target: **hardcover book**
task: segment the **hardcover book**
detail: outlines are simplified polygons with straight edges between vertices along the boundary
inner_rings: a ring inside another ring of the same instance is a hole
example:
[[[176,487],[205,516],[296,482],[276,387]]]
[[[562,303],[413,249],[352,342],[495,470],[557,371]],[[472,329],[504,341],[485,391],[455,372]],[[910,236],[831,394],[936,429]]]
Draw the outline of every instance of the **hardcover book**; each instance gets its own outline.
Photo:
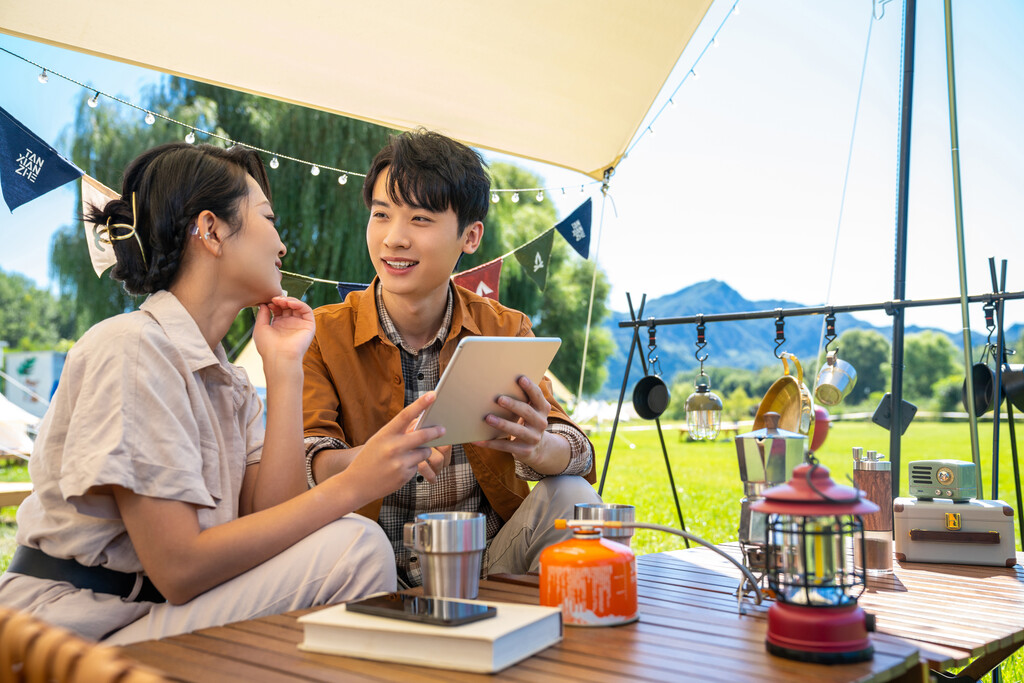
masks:
[[[562,622],[560,608],[510,603],[486,602],[498,610],[494,617],[457,626],[440,626],[352,612],[343,604],[330,607],[300,617],[298,621],[303,625],[304,639],[299,648],[306,651],[382,661],[481,673],[498,672],[562,640]]]

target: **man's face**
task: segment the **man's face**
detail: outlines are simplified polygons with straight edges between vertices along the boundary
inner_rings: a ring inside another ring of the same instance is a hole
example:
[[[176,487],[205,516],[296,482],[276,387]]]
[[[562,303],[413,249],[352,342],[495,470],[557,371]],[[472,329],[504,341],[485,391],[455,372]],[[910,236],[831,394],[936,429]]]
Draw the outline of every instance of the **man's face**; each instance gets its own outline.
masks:
[[[385,291],[399,295],[426,296],[446,286],[461,253],[472,253],[478,248],[483,229],[482,223],[478,222],[468,226],[460,237],[457,216],[451,208],[441,213],[394,202],[387,194],[388,170],[378,176],[374,185],[366,236],[368,252]]]

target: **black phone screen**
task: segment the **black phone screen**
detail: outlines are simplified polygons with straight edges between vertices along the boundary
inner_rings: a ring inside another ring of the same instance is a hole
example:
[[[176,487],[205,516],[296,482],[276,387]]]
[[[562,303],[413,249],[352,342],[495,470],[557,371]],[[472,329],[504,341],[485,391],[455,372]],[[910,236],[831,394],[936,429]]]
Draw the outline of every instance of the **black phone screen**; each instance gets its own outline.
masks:
[[[492,606],[454,601],[437,598],[407,595],[398,593],[388,593],[348,603],[346,610],[380,616],[446,626],[454,626],[496,616],[496,609]]]

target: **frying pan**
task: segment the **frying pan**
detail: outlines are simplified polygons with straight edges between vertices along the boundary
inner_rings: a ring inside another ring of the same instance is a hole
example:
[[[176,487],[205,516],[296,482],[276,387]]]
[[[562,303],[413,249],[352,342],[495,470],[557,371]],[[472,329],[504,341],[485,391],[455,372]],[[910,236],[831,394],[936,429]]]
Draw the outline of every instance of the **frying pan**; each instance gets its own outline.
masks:
[[[810,391],[804,383],[802,366],[796,356],[784,351],[780,357],[784,366],[784,375],[775,381],[769,388],[759,406],[753,422],[753,430],[766,428],[765,413],[774,412],[779,414],[779,428],[808,436],[809,441],[813,440],[814,422],[814,405]],[[796,376],[790,374],[789,361],[792,361],[796,369]]]

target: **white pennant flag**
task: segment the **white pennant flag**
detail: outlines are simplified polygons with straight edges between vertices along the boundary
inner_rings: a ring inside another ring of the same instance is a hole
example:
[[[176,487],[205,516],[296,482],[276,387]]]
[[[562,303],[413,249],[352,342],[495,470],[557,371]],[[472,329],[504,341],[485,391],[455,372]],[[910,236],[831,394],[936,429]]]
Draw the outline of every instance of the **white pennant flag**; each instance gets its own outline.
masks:
[[[99,226],[83,220],[86,240],[89,249],[90,259],[97,276],[101,277],[104,271],[116,263],[116,258],[111,244],[100,241]],[[82,214],[87,215],[91,206],[101,209],[111,200],[119,198],[121,194],[112,190],[88,175],[83,175],[81,180]]]

